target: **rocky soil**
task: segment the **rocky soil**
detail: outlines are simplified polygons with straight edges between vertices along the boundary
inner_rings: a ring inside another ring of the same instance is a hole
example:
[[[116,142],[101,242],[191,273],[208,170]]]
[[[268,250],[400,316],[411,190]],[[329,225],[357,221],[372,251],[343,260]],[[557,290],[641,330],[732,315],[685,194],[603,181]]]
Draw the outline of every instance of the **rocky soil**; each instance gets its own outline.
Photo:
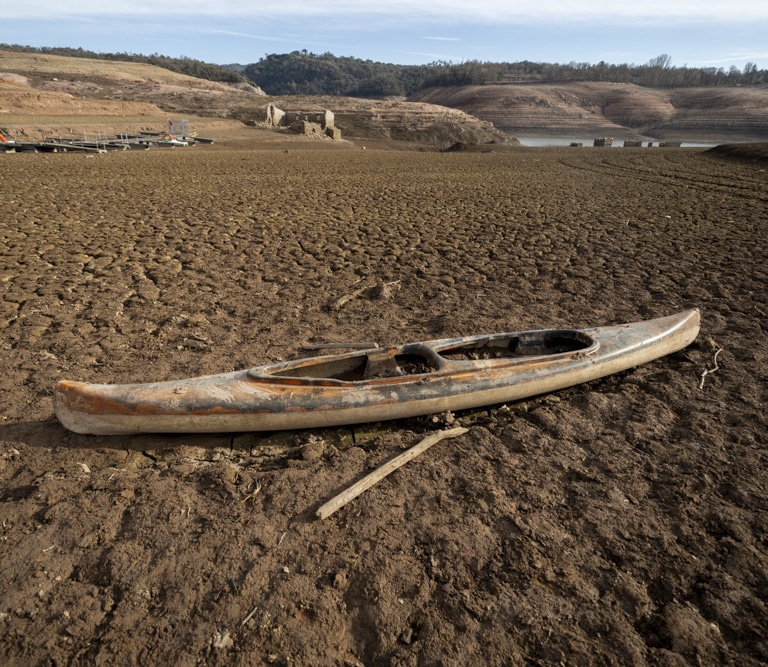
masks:
[[[0,217],[0,391],[0,662],[9,665],[173,664],[178,665],[759,665],[768,662],[768,338],[765,147],[709,153],[690,149],[527,149],[482,153],[402,152],[253,132],[218,135],[214,146],[106,154],[0,154],[3,207]],[[523,403],[386,424],[270,435],[95,437],[67,433],[53,417],[52,388],[61,377],[104,382],[145,381],[192,376],[296,357],[301,343],[375,341],[382,344],[528,328],[609,324],[658,316],[691,307],[702,309],[702,334],[688,349],[636,369]],[[313,516],[320,503],[446,423],[465,425],[469,432],[432,448],[325,521]]]

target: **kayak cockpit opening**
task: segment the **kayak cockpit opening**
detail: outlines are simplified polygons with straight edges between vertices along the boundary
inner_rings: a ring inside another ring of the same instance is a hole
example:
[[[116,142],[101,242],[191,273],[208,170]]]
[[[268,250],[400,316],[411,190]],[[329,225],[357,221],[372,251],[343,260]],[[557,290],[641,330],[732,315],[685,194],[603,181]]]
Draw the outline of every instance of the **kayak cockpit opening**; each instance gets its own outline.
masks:
[[[508,359],[524,357],[545,356],[584,351],[597,345],[596,341],[591,337],[578,330],[550,330],[519,333],[520,334],[483,337],[438,350],[440,356],[452,361],[467,361],[497,359]]]
[[[415,344],[396,350],[375,350],[365,354],[334,357],[287,364],[273,369],[259,369],[259,373],[249,372],[250,379],[261,379],[268,378],[272,381],[289,383],[297,381],[304,383],[319,384],[326,382],[352,382],[388,378],[401,378],[433,372],[440,369],[444,362],[429,348]]]
[[[265,368],[259,369],[259,375],[254,375],[252,371],[248,373],[255,379],[267,377],[274,381],[287,380],[333,380],[347,382],[362,380],[367,366],[367,358],[364,354],[345,357],[336,357],[314,361],[288,364],[273,368]]]
[[[399,348],[373,350],[362,353],[305,359],[249,370],[248,375],[252,381],[296,385],[325,385],[332,386],[346,383],[395,379],[405,380],[443,371],[458,370],[451,363],[484,360],[509,360],[577,354],[596,350],[598,344],[593,338],[577,330],[555,330],[526,332],[514,334],[503,334],[458,340],[443,347],[421,343],[408,344]]]

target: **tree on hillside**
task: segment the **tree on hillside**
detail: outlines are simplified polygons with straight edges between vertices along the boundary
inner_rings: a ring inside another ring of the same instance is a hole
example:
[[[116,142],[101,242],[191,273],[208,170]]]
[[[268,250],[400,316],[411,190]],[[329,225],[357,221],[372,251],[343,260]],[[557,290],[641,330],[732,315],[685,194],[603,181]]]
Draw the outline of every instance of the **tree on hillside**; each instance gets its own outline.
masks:
[[[660,54],[660,55],[648,61],[647,67],[651,68],[668,69],[671,65],[672,60],[670,56],[666,54]]]

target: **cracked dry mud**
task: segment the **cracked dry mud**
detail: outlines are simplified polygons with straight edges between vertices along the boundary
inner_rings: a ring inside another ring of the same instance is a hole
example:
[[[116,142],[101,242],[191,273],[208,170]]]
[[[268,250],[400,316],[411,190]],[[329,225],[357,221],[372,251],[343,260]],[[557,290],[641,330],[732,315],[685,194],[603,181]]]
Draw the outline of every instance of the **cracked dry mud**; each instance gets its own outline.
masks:
[[[768,660],[768,505],[766,437],[768,270],[765,163],[728,162],[696,149],[524,149],[503,153],[442,154],[375,150],[306,150],[296,141],[288,149],[232,146],[100,155],[0,155],[3,201],[0,216],[0,383],[3,400],[0,428],[0,652],[4,664],[451,665],[481,664],[758,665]],[[108,382],[150,381],[218,372],[296,356],[302,343],[375,341],[384,344],[529,328],[593,326],[660,316],[691,307],[702,309],[702,334],[688,349],[631,371],[523,403],[455,415],[469,433],[440,443],[323,522],[313,518],[318,505],[436,428],[446,417],[283,435],[91,437],[67,433],[53,417],[52,386],[61,378]],[[718,370],[700,380],[719,347]]]

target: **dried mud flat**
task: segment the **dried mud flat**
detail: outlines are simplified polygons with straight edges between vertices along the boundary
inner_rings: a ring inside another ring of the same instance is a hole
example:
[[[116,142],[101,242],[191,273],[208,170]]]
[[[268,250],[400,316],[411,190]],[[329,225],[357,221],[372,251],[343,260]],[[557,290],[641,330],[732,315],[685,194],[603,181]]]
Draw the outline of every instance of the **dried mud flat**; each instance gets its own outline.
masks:
[[[100,155],[0,155],[3,188],[0,320],[2,411],[0,426],[0,655],[4,664],[451,665],[485,664],[756,665],[768,662],[767,305],[766,162],[732,162],[695,149],[521,149],[504,153],[447,154],[323,148],[294,141],[285,151],[232,146]],[[601,325],[658,316],[693,306],[702,309],[702,335],[688,349],[642,367],[525,403],[455,415],[470,432],[440,443],[323,522],[313,517],[320,503],[443,424],[444,416],[329,431],[223,436],[88,437],[67,433],[53,417],[52,386],[60,378],[113,382],[154,380],[218,372],[296,356],[300,343],[370,341],[384,344],[528,328]]]

